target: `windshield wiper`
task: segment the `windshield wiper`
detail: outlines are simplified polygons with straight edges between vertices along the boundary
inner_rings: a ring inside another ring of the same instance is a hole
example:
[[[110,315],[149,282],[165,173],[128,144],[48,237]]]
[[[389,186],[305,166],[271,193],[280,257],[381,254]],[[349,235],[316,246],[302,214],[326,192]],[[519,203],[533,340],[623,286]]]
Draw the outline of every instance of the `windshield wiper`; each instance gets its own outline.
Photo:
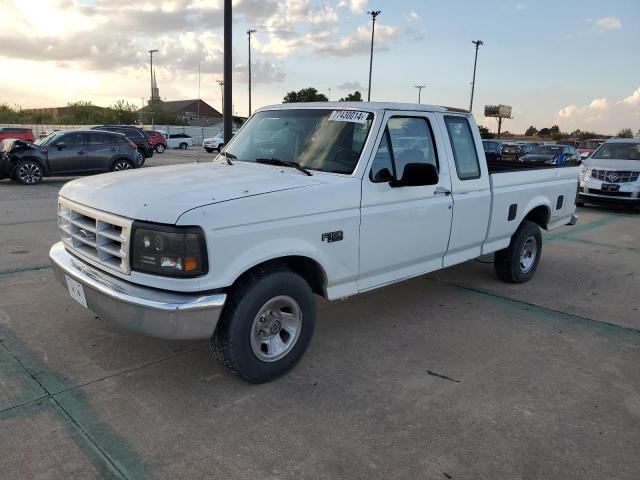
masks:
[[[292,161],[287,161],[275,158],[257,158],[255,161],[259,163],[274,165],[281,166],[286,166],[294,168],[308,176],[312,176],[312,173],[297,163]]]
[[[221,155],[225,157],[227,162],[229,165],[233,165],[234,164],[230,161],[233,159],[237,159],[237,157],[233,154],[229,152],[223,151],[218,153]]]

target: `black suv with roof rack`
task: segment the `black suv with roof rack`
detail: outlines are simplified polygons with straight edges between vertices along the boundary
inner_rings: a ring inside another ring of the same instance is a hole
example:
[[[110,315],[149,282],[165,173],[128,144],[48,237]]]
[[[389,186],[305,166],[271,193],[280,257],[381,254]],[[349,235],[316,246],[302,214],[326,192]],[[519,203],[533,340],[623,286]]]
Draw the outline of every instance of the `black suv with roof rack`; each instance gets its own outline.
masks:
[[[150,142],[148,137],[144,132],[142,128],[132,125],[102,125],[100,126],[92,127],[92,129],[109,131],[123,134],[132,142],[137,146],[140,165],[144,164],[145,159],[153,156],[154,148]]]

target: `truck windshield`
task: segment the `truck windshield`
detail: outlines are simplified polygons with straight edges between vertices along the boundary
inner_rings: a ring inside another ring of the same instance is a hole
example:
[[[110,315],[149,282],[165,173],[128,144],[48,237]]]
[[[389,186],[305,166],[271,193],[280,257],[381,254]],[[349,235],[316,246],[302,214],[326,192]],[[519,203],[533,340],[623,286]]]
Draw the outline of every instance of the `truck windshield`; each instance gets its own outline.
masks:
[[[305,169],[344,174],[351,174],[355,169],[370,130],[373,119],[373,113],[360,111],[323,109],[285,109],[258,112],[248,122],[230,141],[225,151],[235,156],[234,161],[243,161],[252,162],[268,160],[277,160],[296,163]]]
[[[604,144],[593,154],[592,158],[597,159],[626,160],[640,160],[640,143],[633,143],[613,142]]]

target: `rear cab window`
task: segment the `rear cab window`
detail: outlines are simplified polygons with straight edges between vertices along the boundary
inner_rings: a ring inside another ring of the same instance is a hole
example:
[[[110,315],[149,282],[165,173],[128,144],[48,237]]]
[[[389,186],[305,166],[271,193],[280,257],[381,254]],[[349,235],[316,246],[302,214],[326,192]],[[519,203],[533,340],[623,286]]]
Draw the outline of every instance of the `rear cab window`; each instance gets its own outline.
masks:
[[[481,172],[474,139],[468,120],[464,117],[458,116],[445,116],[444,118],[448,133],[454,158],[455,166],[459,180],[468,180],[480,178]]]

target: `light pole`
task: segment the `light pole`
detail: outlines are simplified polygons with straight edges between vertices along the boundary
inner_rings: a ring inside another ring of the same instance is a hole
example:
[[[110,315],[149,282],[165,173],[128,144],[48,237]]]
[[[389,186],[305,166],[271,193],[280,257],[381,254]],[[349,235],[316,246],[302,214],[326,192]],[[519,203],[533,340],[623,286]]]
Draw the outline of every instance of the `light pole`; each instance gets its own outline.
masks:
[[[475,46],[475,55],[473,75],[471,94],[469,112],[472,112],[474,93],[475,86],[476,70],[479,46],[483,45],[483,41],[480,40],[472,41],[472,42]]]
[[[153,54],[159,51],[156,49],[152,49],[147,52],[150,54],[150,84],[151,92],[149,104],[149,112],[151,117],[152,131],[155,127],[153,117],[153,112],[154,94],[153,81],[154,77],[153,70]]]
[[[232,105],[233,98],[232,93],[232,71],[233,67],[232,60],[232,0],[224,0],[224,75],[223,79],[224,83],[224,95],[227,99],[226,105],[224,105],[223,110],[224,140],[225,146],[231,140],[233,120]]]
[[[332,90],[329,86],[328,91],[328,101],[331,101],[331,90]]]
[[[374,10],[366,12],[371,16],[372,20],[372,34],[371,39],[370,62],[369,76],[368,89],[368,95],[367,101],[370,101],[371,95],[371,88],[372,70],[373,52],[374,40],[375,24],[376,18],[381,12],[381,10]]]
[[[417,85],[413,86],[417,89],[418,89],[418,104],[421,104],[421,90],[427,86],[425,85]]]
[[[249,101],[248,99],[249,107],[249,111],[248,116],[251,116],[252,108],[252,85],[251,62],[251,38],[253,33],[257,33],[255,29],[247,29],[248,41],[248,77],[249,75],[248,85]]]
[[[218,79],[217,82],[219,84],[221,93],[221,110],[224,111],[224,94],[223,89],[224,81]]]

